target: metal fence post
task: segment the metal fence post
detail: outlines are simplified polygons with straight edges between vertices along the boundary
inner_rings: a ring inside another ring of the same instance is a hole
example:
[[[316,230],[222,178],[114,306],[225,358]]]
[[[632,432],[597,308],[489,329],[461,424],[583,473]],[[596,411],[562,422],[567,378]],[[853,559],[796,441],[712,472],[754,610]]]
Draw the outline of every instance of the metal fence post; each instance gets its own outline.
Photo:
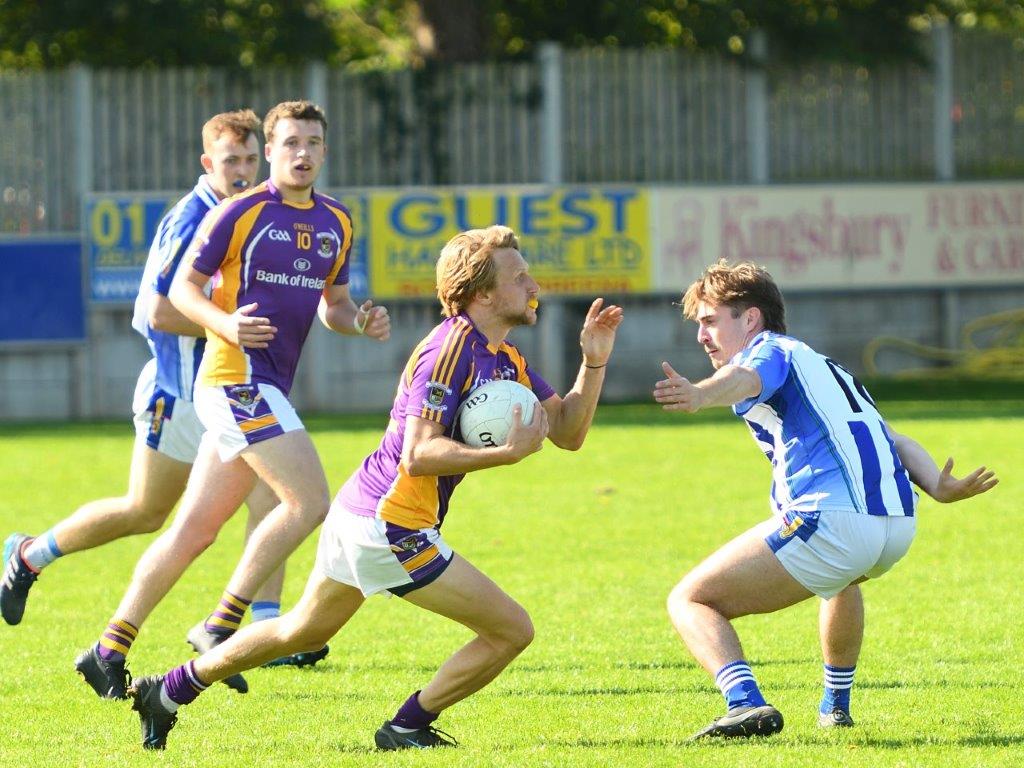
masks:
[[[934,132],[935,172],[938,180],[949,181],[956,178],[953,114],[953,63],[952,34],[949,24],[936,24],[933,28],[933,68],[935,80],[934,95]]]
[[[765,67],[767,59],[767,37],[763,30],[756,29],[751,32],[749,43],[751,64],[746,71],[746,108],[747,112],[746,131],[748,154],[748,170],[750,181],[756,184],[767,184],[769,180],[769,150],[768,79]]]
[[[308,62],[305,72],[305,86],[308,99],[319,105],[324,111],[329,121],[333,118],[330,113],[328,79],[328,71],[326,65],[320,61]],[[320,172],[317,182],[318,189],[325,189],[329,187],[329,163],[325,162]]]
[[[541,69],[541,83],[543,93],[541,126],[542,178],[545,184],[556,185],[564,181],[563,157],[563,126],[562,51],[560,45],[554,42],[544,42],[539,45],[538,59]]]
[[[541,82],[543,94],[541,124],[541,158],[543,182],[550,186],[558,186],[564,182],[563,74],[563,57],[560,45],[554,42],[543,42],[538,49],[538,60],[541,70]],[[540,341],[539,345],[540,369],[545,377],[558,389],[565,385],[566,358],[567,351],[564,347],[562,329],[565,323],[565,299],[561,297],[542,297],[543,307],[539,316]]]
[[[73,122],[72,126],[77,210],[80,222],[84,214],[84,199],[94,189],[93,100],[92,85],[92,71],[86,66],[76,62],[69,70]],[[88,353],[92,345],[90,341],[89,347],[77,347],[71,354],[71,372],[68,395],[72,419],[91,416],[95,411],[96,399],[93,394],[100,391],[99,368]],[[93,311],[86,302],[86,337],[92,337]],[[88,264],[83,264],[85,274],[90,275]],[[87,298],[91,293],[91,289],[86,292]]]
[[[85,195],[94,189],[93,130],[92,71],[83,64],[73,64],[69,71],[71,82],[73,122],[72,129],[75,148],[75,169],[79,211],[81,211]]]
[[[326,362],[332,350],[332,346],[338,342],[337,336],[318,332],[309,334],[304,353],[306,368],[304,374],[297,376],[295,383],[296,393],[304,409],[317,410],[324,408],[322,393],[330,391],[331,382]],[[304,75],[306,98],[320,106],[324,111],[330,125],[340,125],[340,116],[330,114],[328,68],[322,61],[311,61],[306,66]],[[327,157],[321,168],[315,187],[318,191],[325,192],[330,188],[330,166],[334,154],[330,150],[330,136],[325,136],[328,152]],[[337,152],[337,159],[341,160],[341,153]],[[355,297],[358,304],[363,300]]]

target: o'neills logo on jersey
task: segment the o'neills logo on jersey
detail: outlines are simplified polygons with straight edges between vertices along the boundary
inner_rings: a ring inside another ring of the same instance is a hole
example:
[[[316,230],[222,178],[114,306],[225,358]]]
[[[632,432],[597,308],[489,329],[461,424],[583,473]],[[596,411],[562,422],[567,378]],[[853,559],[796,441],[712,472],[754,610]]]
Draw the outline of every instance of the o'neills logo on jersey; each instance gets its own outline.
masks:
[[[260,282],[273,284],[312,289],[319,291],[323,290],[326,284],[325,278],[319,278],[303,275],[292,275],[282,272],[272,272],[261,269],[256,269],[255,279]]]

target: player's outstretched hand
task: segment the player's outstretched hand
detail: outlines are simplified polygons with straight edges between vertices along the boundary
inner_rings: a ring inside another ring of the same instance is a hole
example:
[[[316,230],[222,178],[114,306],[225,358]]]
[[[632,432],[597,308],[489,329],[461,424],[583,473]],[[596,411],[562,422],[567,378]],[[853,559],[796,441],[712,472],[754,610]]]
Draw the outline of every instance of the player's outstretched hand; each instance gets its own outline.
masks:
[[[697,412],[703,406],[703,391],[687,379],[676,372],[668,362],[663,362],[662,366],[667,378],[656,382],[653,394],[655,400],[667,411],[681,411],[691,413]]]
[[[383,306],[374,306],[372,300],[368,299],[357,309],[356,318],[356,324],[361,328],[364,335],[379,341],[386,341],[390,336],[390,319],[387,308]]]
[[[999,483],[994,472],[982,466],[963,478],[959,480],[952,475],[954,460],[950,456],[940,472],[931,496],[936,500],[943,503],[950,503],[966,499],[986,492]]]
[[[271,325],[268,318],[255,316],[251,314],[258,308],[258,304],[254,302],[240,307],[229,316],[223,335],[230,342],[240,347],[258,349],[267,347],[277,332],[277,328]]]
[[[616,332],[623,319],[623,309],[615,304],[603,308],[604,298],[596,298],[587,313],[580,336],[580,342],[585,365],[597,367],[607,364],[613,348]]]
[[[538,402],[533,409],[533,414],[531,422],[526,424],[522,423],[522,406],[517,404],[513,406],[513,416],[512,425],[506,440],[506,447],[510,450],[516,461],[540,450],[548,433],[549,425],[547,412]]]

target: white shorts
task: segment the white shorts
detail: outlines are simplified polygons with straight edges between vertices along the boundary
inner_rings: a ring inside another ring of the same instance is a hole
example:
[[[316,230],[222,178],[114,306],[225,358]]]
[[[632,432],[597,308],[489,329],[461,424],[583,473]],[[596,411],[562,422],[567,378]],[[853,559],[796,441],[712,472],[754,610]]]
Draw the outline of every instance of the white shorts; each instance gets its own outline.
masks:
[[[892,516],[877,516],[845,511],[791,512],[765,523],[765,541],[790,575],[811,592],[825,599],[833,597],[861,577],[876,578],[891,569],[909,550],[916,531],[916,517]]]
[[[358,588],[367,597],[385,591],[401,596],[430,583],[443,573],[452,560],[453,552],[435,528],[412,530],[393,525],[378,518],[355,514],[335,501],[321,529],[315,566],[322,574],[335,581]]]
[[[254,384],[219,386],[196,386],[194,392],[195,408],[200,419],[209,433],[208,439],[215,439],[218,452],[222,461],[227,462],[233,459],[250,445],[293,431],[303,429],[303,424],[285,395],[271,384]]]
[[[152,449],[175,460],[190,464],[194,463],[202,436],[205,430],[196,413],[193,403],[165,392],[157,387],[155,382],[156,360],[152,358],[143,369],[139,377],[133,399],[133,419],[135,426],[137,442],[143,442]]]

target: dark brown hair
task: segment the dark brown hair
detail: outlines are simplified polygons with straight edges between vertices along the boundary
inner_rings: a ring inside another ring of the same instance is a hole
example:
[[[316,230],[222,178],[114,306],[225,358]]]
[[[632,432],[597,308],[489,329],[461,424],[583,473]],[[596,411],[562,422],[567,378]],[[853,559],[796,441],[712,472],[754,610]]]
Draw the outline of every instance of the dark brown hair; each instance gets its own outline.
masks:
[[[325,112],[316,104],[307,100],[281,102],[269,110],[264,120],[263,129],[267,142],[272,142],[274,128],[279,120],[287,118],[303,121],[313,121],[320,122],[326,139],[327,123]]]
[[[761,311],[765,330],[786,334],[785,307],[781,292],[771,276],[764,268],[750,262],[742,262],[731,266],[726,259],[722,259],[717,263],[706,268],[699,278],[687,288],[683,296],[683,314],[687,319],[696,320],[699,306],[702,302],[717,306],[729,306],[736,317],[739,312],[755,306]]]

